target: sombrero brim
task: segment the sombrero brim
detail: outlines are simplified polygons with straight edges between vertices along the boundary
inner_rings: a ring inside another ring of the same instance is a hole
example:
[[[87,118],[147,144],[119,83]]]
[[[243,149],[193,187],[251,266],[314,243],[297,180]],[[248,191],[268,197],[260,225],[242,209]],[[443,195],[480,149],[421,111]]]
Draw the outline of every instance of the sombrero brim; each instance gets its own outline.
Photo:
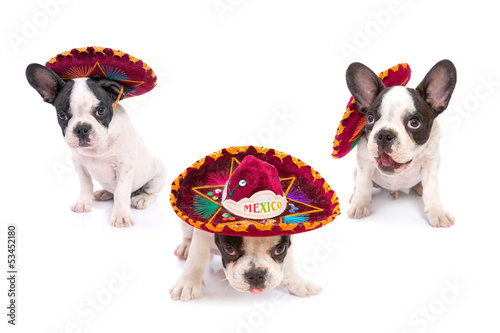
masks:
[[[227,235],[253,237],[265,237],[301,233],[319,228],[333,221],[340,211],[338,199],[335,193],[319,173],[302,161],[288,154],[264,147],[240,146],[222,149],[201,159],[185,170],[172,184],[170,200],[175,213],[184,221],[192,226],[209,232]],[[281,215],[265,220],[254,220],[241,218],[232,214],[221,205],[221,191],[234,170],[246,155],[251,155],[274,166],[278,172],[283,190],[287,198],[287,207]]]
[[[152,90],[156,85],[156,76],[152,69],[145,63],[139,59],[121,51],[108,48],[91,46],[93,47],[88,47],[76,48],[59,54],[48,61],[45,66],[52,70],[64,80],[86,77],[96,79],[105,78],[113,80],[127,87],[133,90],[127,94],[122,98],[126,98],[140,95]]]
[[[333,158],[340,158],[348,154],[357,144],[364,131],[366,117],[358,111],[353,97],[351,96],[337,130],[333,145]],[[411,76],[411,70],[409,64],[403,63],[395,66],[379,74],[379,77],[387,88],[398,85],[402,86],[406,86]]]

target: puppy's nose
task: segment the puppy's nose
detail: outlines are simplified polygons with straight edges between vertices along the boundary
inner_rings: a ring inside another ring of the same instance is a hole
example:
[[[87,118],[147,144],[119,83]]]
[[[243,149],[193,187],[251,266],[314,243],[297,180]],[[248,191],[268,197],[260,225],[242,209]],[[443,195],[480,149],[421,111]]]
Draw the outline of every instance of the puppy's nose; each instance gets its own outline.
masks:
[[[88,124],[80,124],[75,127],[73,133],[74,131],[75,136],[79,138],[81,140],[87,139],[89,135],[90,129],[91,131],[91,126]]]
[[[252,269],[246,272],[245,273],[245,277],[248,283],[252,286],[258,287],[261,286],[261,287],[264,285],[265,279],[267,272],[265,269]]]
[[[375,136],[378,143],[383,146],[388,146],[392,144],[397,134],[394,132],[390,130],[382,130],[378,132],[376,136]]]

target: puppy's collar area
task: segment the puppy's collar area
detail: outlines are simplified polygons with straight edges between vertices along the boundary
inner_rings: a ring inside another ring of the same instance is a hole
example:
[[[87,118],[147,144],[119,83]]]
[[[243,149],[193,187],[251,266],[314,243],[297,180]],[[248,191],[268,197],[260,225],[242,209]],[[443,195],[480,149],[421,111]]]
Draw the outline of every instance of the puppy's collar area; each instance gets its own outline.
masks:
[[[124,88],[123,87],[122,85],[120,91],[120,92],[113,106],[113,111],[114,111],[123,93]]]

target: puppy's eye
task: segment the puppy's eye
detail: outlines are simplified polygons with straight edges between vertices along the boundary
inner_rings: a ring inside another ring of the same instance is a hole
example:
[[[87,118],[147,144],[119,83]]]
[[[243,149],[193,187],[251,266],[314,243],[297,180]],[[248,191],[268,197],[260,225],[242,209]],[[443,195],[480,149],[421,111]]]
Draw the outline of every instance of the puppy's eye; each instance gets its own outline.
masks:
[[[236,251],[235,250],[231,245],[225,244],[223,247],[224,252],[228,255],[230,256],[234,256],[236,255]]]
[[[370,125],[374,124],[375,120],[374,116],[372,114],[368,114],[370,115],[367,115],[366,120],[366,124]]]
[[[276,256],[282,255],[287,249],[287,244],[278,244],[275,249],[273,254]]]
[[[67,117],[65,113],[61,111],[62,112],[58,112],[57,117],[58,115],[59,120],[64,121],[68,120],[67,119]]]
[[[106,111],[107,110],[103,107],[98,107],[96,111],[96,115],[97,117],[101,117],[105,115]]]
[[[421,122],[417,119],[415,118],[413,118],[408,121],[407,126],[411,129],[417,129],[421,126]]]

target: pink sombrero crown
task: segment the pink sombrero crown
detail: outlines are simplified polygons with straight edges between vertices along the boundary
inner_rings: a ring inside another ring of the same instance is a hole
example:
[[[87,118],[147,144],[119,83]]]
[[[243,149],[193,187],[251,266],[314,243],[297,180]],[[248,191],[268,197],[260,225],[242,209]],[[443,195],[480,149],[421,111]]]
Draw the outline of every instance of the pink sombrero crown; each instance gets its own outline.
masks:
[[[156,76],[151,68],[141,60],[121,51],[103,47],[90,46],[92,47],[73,48],[74,49],[60,53],[48,61],[45,66],[52,70],[64,80],[68,80],[76,78],[85,77],[96,79],[104,78],[113,80],[132,90],[122,98],[134,97],[145,93],[153,89],[156,85]]]
[[[358,111],[353,97],[351,96],[337,130],[333,145],[333,158],[341,158],[351,151],[357,144],[364,131],[366,116]],[[411,76],[411,70],[409,64],[403,63],[395,66],[379,74],[379,77],[387,88],[398,85],[402,86],[406,86]]]
[[[170,198],[173,209],[180,218],[192,226],[209,232],[239,236],[262,237],[298,233],[316,229],[329,223],[339,214],[339,206],[336,194],[321,176],[312,168],[302,161],[285,153],[264,147],[243,146],[222,149],[203,158],[184,171],[173,183]]]
[[[251,154],[245,157],[234,171],[226,184],[222,193],[222,206],[230,212],[241,217],[259,219],[271,218],[280,215],[286,208],[287,201],[282,189],[280,180],[276,168],[270,164],[252,156]]]

